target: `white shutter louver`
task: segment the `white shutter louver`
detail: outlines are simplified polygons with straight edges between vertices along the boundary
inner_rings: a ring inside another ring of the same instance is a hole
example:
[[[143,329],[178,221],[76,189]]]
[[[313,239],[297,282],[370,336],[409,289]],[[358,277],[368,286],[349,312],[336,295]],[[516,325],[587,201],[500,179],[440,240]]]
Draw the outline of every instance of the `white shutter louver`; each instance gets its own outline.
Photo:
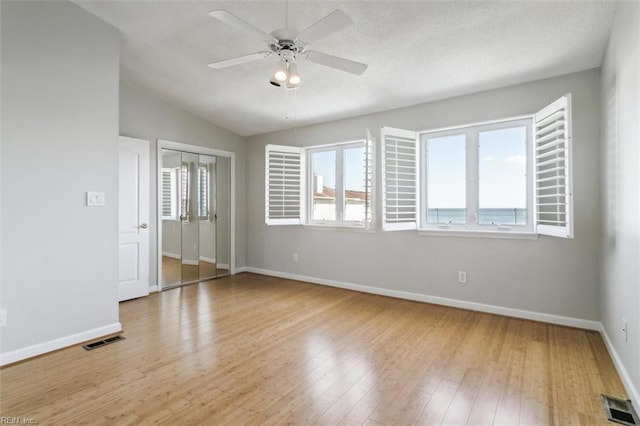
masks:
[[[375,209],[374,197],[373,195],[375,190],[374,185],[375,174],[374,170],[375,158],[375,141],[367,128],[365,143],[365,158],[364,162],[365,172],[365,229],[373,229],[375,225],[374,213]]]
[[[534,115],[535,203],[536,227],[539,234],[569,238],[573,238],[572,171],[571,99],[571,94],[563,96]]]
[[[178,218],[177,208],[178,202],[178,168],[162,168],[161,172],[162,174],[162,218],[165,220],[177,220]]]
[[[171,169],[162,169],[162,218],[173,218],[172,199],[172,173]]]
[[[181,203],[180,210],[180,220],[184,222],[190,222],[190,203],[191,199],[190,194],[191,182],[191,163],[187,162],[182,162],[180,173],[180,199]]]
[[[209,220],[209,169],[207,163],[201,163],[198,167],[198,215],[200,220]]]
[[[302,224],[304,216],[304,157],[302,148],[274,145],[267,145],[265,152],[265,220],[267,225],[281,225]]]
[[[383,230],[400,230],[417,229],[418,217],[418,145],[416,132],[388,127],[382,127],[382,146],[383,204]]]

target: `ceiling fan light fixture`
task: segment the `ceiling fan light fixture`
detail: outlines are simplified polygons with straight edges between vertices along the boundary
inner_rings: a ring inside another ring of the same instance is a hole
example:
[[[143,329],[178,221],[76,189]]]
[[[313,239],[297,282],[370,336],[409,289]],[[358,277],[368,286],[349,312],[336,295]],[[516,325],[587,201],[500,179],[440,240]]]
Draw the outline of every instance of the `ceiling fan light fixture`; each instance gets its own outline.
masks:
[[[273,80],[282,83],[288,80],[287,63],[284,61],[280,61],[276,70],[273,76]]]
[[[274,76],[272,76],[270,80],[270,84],[277,87],[281,87],[282,83],[276,80]]]
[[[301,82],[301,78],[297,70],[297,65],[294,63],[290,63],[289,66],[289,72],[288,76],[287,85],[289,87],[297,87],[299,86]]]

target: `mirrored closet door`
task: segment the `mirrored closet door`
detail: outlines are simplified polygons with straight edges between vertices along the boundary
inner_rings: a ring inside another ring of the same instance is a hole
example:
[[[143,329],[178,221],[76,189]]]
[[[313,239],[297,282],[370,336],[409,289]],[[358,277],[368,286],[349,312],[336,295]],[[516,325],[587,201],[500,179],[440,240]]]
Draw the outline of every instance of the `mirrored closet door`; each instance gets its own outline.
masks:
[[[229,241],[229,219],[230,211],[229,194],[230,170],[228,158],[167,149],[162,149],[161,191],[162,227],[162,250],[161,281],[163,289],[209,280],[229,273],[230,246]]]

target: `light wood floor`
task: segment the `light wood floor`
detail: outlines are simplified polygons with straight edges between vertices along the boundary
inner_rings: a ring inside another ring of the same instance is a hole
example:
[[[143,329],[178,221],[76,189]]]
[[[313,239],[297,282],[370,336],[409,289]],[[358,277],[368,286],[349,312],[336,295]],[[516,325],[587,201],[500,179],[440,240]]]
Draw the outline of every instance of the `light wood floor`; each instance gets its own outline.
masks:
[[[126,340],[88,352],[76,346],[0,369],[2,416],[27,416],[42,424],[169,424],[173,425],[246,424],[500,424],[505,425],[606,424],[598,396],[600,392],[627,398],[599,333],[347,291],[247,273],[175,289],[120,304]]]
[[[181,260],[168,257],[169,256],[162,256],[162,287],[169,287],[181,284],[182,281],[189,282],[210,279],[213,277],[226,275],[229,271],[226,269],[218,268],[215,263],[200,261],[198,265],[182,265]]]

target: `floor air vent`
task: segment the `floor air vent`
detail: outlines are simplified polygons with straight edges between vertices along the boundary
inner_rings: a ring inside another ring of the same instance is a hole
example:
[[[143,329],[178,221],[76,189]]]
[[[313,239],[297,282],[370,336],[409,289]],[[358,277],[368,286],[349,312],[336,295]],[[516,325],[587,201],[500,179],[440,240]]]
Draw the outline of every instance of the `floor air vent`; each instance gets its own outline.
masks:
[[[83,348],[87,350],[91,350],[108,345],[109,344],[117,342],[126,339],[122,336],[118,335],[113,337],[83,345]]]
[[[605,395],[601,395],[601,399],[605,413],[606,418],[610,421],[629,426],[639,425],[640,423],[633,407],[630,401],[616,398]]]

